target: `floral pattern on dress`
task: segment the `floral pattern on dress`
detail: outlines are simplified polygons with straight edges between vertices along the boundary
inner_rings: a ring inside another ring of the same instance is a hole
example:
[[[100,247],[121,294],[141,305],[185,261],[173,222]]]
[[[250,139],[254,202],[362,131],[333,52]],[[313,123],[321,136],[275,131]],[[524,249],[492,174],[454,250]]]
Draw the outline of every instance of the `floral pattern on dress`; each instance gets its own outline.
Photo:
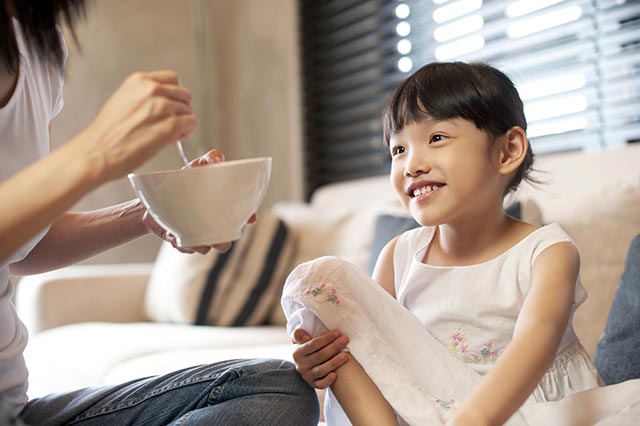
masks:
[[[462,330],[462,327],[458,326],[453,328],[450,334],[450,339],[451,343],[449,348],[452,353],[466,362],[473,363],[481,363],[485,364],[489,362],[495,362],[499,354],[499,349],[495,349],[492,342],[488,342],[484,343],[481,349],[472,352],[466,342],[467,338],[465,334]]]
[[[305,290],[305,295],[309,295],[315,299],[320,302],[327,302],[337,304],[338,306],[341,302],[337,294],[337,290],[332,284],[323,282]]]
[[[436,406],[436,407],[445,412],[449,412],[457,410],[458,406],[458,402],[452,399],[445,400],[435,397],[434,396],[433,401]]]

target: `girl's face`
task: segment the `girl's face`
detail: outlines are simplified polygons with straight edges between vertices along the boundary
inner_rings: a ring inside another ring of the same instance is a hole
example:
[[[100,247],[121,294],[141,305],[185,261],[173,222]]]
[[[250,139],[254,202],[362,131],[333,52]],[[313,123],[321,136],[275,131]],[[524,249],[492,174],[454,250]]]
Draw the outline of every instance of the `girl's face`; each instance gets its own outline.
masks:
[[[443,121],[428,119],[405,125],[402,130],[390,138],[390,152],[392,156],[392,163],[390,175],[391,182],[403,205],[419,223],[425,226],[433,226],[443,224],[453,224],[471,218],[477,219],[497,205],[501,207],[505,183],[504,176],[498,172],[500,155],[498,149],[494,149],[487,133],[477,128],[473,122],[460,118]]]

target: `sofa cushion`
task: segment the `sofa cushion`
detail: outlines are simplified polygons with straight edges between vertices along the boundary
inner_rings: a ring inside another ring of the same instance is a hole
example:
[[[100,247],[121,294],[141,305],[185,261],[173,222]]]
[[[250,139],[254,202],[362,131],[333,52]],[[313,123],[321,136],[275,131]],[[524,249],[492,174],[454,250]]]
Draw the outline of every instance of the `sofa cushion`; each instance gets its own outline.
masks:
[[[283,221],[268,212],[252,225],[247,225],[240,240],[234,243],[227,253],[219,253],[213,250],[205,255],[180,253],[168,244],[163,244],[154,264],[145,295],[145,309],[151,321],[202,325],[235,326],[260,325],[267,322],[274,305],[278,304],[284,280],[289,270],[292,251],[292,242],[288,228]]]
[[[588,294],[586,302],[576,310],[573,323],[576,332],[589,354],[593,355],[605,324],[618,281],[624,269],[624,261],[630,242],[640,231],[640,163],[640,144],[631,144],[621,148],[598,152],[571,152],[547,156],[541,155],[536,160],[538,173],[533,175],[543,183],[536,185],[524,184],[520,194],[523,199],[533,199],[540,208],[545,223],[559,223],[574,241],[579,249],[581,259],[580,278]]]
[[[619,282],[602,338],[599,342],[596,349],[595,362],[599,373],[607,385],[619,383],[632,379],[640,378],[640,360],[638,356],[640,349],[640,234],[632,242],[625,263],[625,269]]]

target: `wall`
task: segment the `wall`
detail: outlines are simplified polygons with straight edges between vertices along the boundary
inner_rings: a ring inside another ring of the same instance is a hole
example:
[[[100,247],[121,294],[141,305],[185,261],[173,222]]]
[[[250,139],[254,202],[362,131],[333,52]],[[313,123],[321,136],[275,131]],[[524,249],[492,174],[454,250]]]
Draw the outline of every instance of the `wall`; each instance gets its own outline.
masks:
[[[68,35],[69,54],[65,90],[65,109],[52,124],[52,147],[56,148],[88,125],[103,104],[127,75],[137,70],[172,69],[179,73],[182,83],[193,91],[193,106],[200,119],[199,130],[185,144],[186,155],[194,157],[212,147],[223,149],[228,159],[270,155],[274,158],[274,171],[270,187],[263,208],[278,200],[301,199],[299,103],[297,60],[297,37],[295,0],[142,0],[110,1],[102,0],[92,3],[86,20],[77,29],[81,53]],[[144,262],[153,260],[160,242],[153,236],[146,236],[91,259],[87,263]],[[98,208],[131,199],[134,194],[125,178],[98,188],[74,207],[76,211]],[[139,170],[156,170],[179,167],[181,163],[172,145],[164,150]]]

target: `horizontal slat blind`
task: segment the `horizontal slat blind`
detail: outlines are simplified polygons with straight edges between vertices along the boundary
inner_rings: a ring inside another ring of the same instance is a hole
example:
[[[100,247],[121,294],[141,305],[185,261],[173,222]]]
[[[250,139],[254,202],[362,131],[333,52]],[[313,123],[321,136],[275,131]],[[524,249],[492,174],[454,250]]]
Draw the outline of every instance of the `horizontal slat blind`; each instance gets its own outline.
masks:
[[[388,95],[403,77],[396,69],[397,54],[395,47],[397,40],[395,29],[397,19],[394,14],[395,0],[300,0],[302,38],[305,150],[306,189],[308,195],[318,187],[329,183],[385,173],[387,158],[381,142],[381,111]]]
[[[327,183],[387,172],[388,155],[382,146],[380,114],[385,101],[394,87],[410,73],[428,62],[454,60],[487,62],[506,72],[515,82],[524,102],[532,147],[537,154],[576,149],[597,149],[615,146],[640,140],[640,0],[407,0],[345,0],[325,1],[301,0],[305,109],[307,188],[309,194],[316,188]]]

